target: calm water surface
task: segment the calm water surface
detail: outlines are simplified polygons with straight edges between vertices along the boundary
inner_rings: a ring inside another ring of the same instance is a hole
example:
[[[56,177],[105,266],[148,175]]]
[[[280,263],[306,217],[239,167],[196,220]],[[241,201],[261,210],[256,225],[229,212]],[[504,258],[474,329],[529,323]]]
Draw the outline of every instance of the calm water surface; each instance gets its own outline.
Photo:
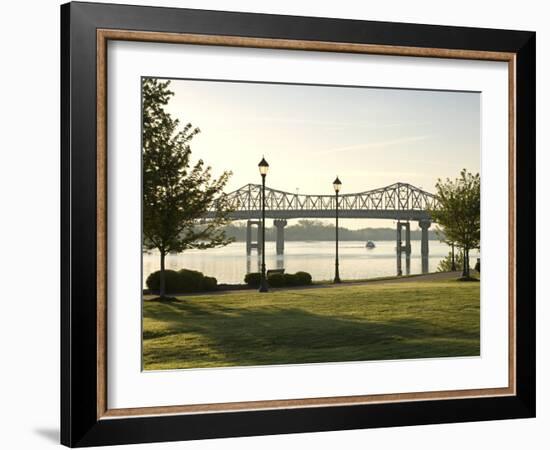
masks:
[[[258,272],[260,261],[255,251],[247,258],[245,242],[235,242],[225,247],[205,250],[190,250],[180,254],[171,254],[166,257],[166,268],[176,270],[184,268],[198,270],[209,276],[217,277],[218,283],[242,283],[246,272]],[[286,241],[285,246],[285,256],[275,255],[275,242],[266,242],[266,269],[284,268],[287,273],[293,273],[300,270],[310,272],[314,280],[328,280],[334,278],[334,241]],[[342,241],[339,246],[340,260],[340,275],[342,279],[357,279],[396,275],[395,241],[377,241],[375,249],[366,249],[364,241]],[[435,271],[440,260],[448,254],[450,247],[438,241],[429,241],[429,272]],[[143,255],[143,284],[150,273],[159,269],[160,265],[158,251]],[[412,252],[411,257],[411,274],[421,273],[420,241],[411,241]],[[478,255],[477,251],[471,251],[471,266],[474,266]],[[402,263],[403,273],[405,273],[405,259],[403,254]]]

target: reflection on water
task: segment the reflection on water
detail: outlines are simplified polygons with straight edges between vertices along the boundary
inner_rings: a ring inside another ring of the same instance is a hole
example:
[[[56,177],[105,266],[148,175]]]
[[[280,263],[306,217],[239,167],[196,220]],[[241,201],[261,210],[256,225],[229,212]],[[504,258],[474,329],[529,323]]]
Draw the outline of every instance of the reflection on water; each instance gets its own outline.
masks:
[[[166,268],[176,270],[183,268],[198,270],[209,276],[215,276],[219,283],[242,283],[246,272],[259,272],[261,260],[254,251],[250,257],[246,256],[246,242],[236,242],[225,247],[205,250],[190,250],[180,254],[171,254],[166,257]],[[334,241],[286,241],[285,246],[285,256],[275,255],[275,242],[266,242],[266,269],[284,268],[286,272],[291,273],[302,270],[311,273],[314,280],[328,280],[334,278]],[[340,266],[340,275],[342,279],[357,279],[396,275],[395,241],[377,241],[375,249],[366,249],[364,241],[342,241],[339,246]],[[440,260],[448,254],[450,247],[438,241],[429,241],[429,272],[435,271]],[[160,266],[158,252],[143,254],[143,284],[151,272],[158,270]],[[421,273],[420,241],[411,241],[412,251],[410,265],[410,274]],[[474,266],[478,255],[477,251],[470,251],[471,266]],[[405,258],[403,254],[403,268],[405,268]]]

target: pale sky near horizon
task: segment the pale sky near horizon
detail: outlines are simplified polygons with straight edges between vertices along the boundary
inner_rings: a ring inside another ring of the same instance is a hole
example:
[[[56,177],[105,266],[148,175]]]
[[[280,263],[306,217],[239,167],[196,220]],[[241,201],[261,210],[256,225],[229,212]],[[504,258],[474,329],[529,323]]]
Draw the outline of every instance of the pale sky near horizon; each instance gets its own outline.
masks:
[[[346,87],[293,85],[187,80],[172,80],[170,88],[175,93],[166,109],[184,125],[189,122],[202,130],[190,143],[194,159],[202,158],[212,168],[215,175],[227,170],[234,172],[225,191],[230,192],[244,185],[261,181],[257,165],[263,155],[271,166],[266,181],[267,186],[294,193],[333,194],[332,180],[338,175],[343,183],[341,193],[361,192],[398,182],[406,182],[434,193],[437,178],[457,177],[462,167],[474,173],[480,171],[480,93]],[[391,221],[377,220],[351,220],[343,224],[349,228],[391,226]]]

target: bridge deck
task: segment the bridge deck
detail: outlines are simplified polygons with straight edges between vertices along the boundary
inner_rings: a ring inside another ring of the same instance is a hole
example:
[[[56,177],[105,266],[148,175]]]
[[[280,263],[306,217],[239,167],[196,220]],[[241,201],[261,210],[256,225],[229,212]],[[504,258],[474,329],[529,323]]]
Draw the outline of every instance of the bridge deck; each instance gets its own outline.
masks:
[[[358,218],[373,219],[409,220],[413,221],[430,220],[430,216],[427,211],[419,210],[369,210],[361,209],[359,210],[339,210],[338,214],[340,218],[349,218],[360,219]],[[334,209],[312,210],[294,210],[290,209],[284,210],[272,210],[266,209],[266,218],[273,219],[292,219],[305,218],[318,219],[325,218],[330,219],[335,217],[336,212]],[[261,218],[261,210],[247,210],[243,211],[234,211],[229,215],[232,220],[238,220],[257,219]],[[208,213],[206,218],[212,218],[215,213]]]

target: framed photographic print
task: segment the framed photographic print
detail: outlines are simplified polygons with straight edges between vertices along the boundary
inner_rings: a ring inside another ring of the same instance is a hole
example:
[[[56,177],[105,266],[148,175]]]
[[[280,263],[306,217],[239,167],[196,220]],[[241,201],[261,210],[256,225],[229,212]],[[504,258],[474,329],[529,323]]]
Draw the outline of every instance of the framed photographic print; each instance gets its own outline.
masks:
[[[70,447],[531,417],[535,416],[535,33],[531,32],[71,2],[61,7],[62,39],[62,194],[61,441]]]

